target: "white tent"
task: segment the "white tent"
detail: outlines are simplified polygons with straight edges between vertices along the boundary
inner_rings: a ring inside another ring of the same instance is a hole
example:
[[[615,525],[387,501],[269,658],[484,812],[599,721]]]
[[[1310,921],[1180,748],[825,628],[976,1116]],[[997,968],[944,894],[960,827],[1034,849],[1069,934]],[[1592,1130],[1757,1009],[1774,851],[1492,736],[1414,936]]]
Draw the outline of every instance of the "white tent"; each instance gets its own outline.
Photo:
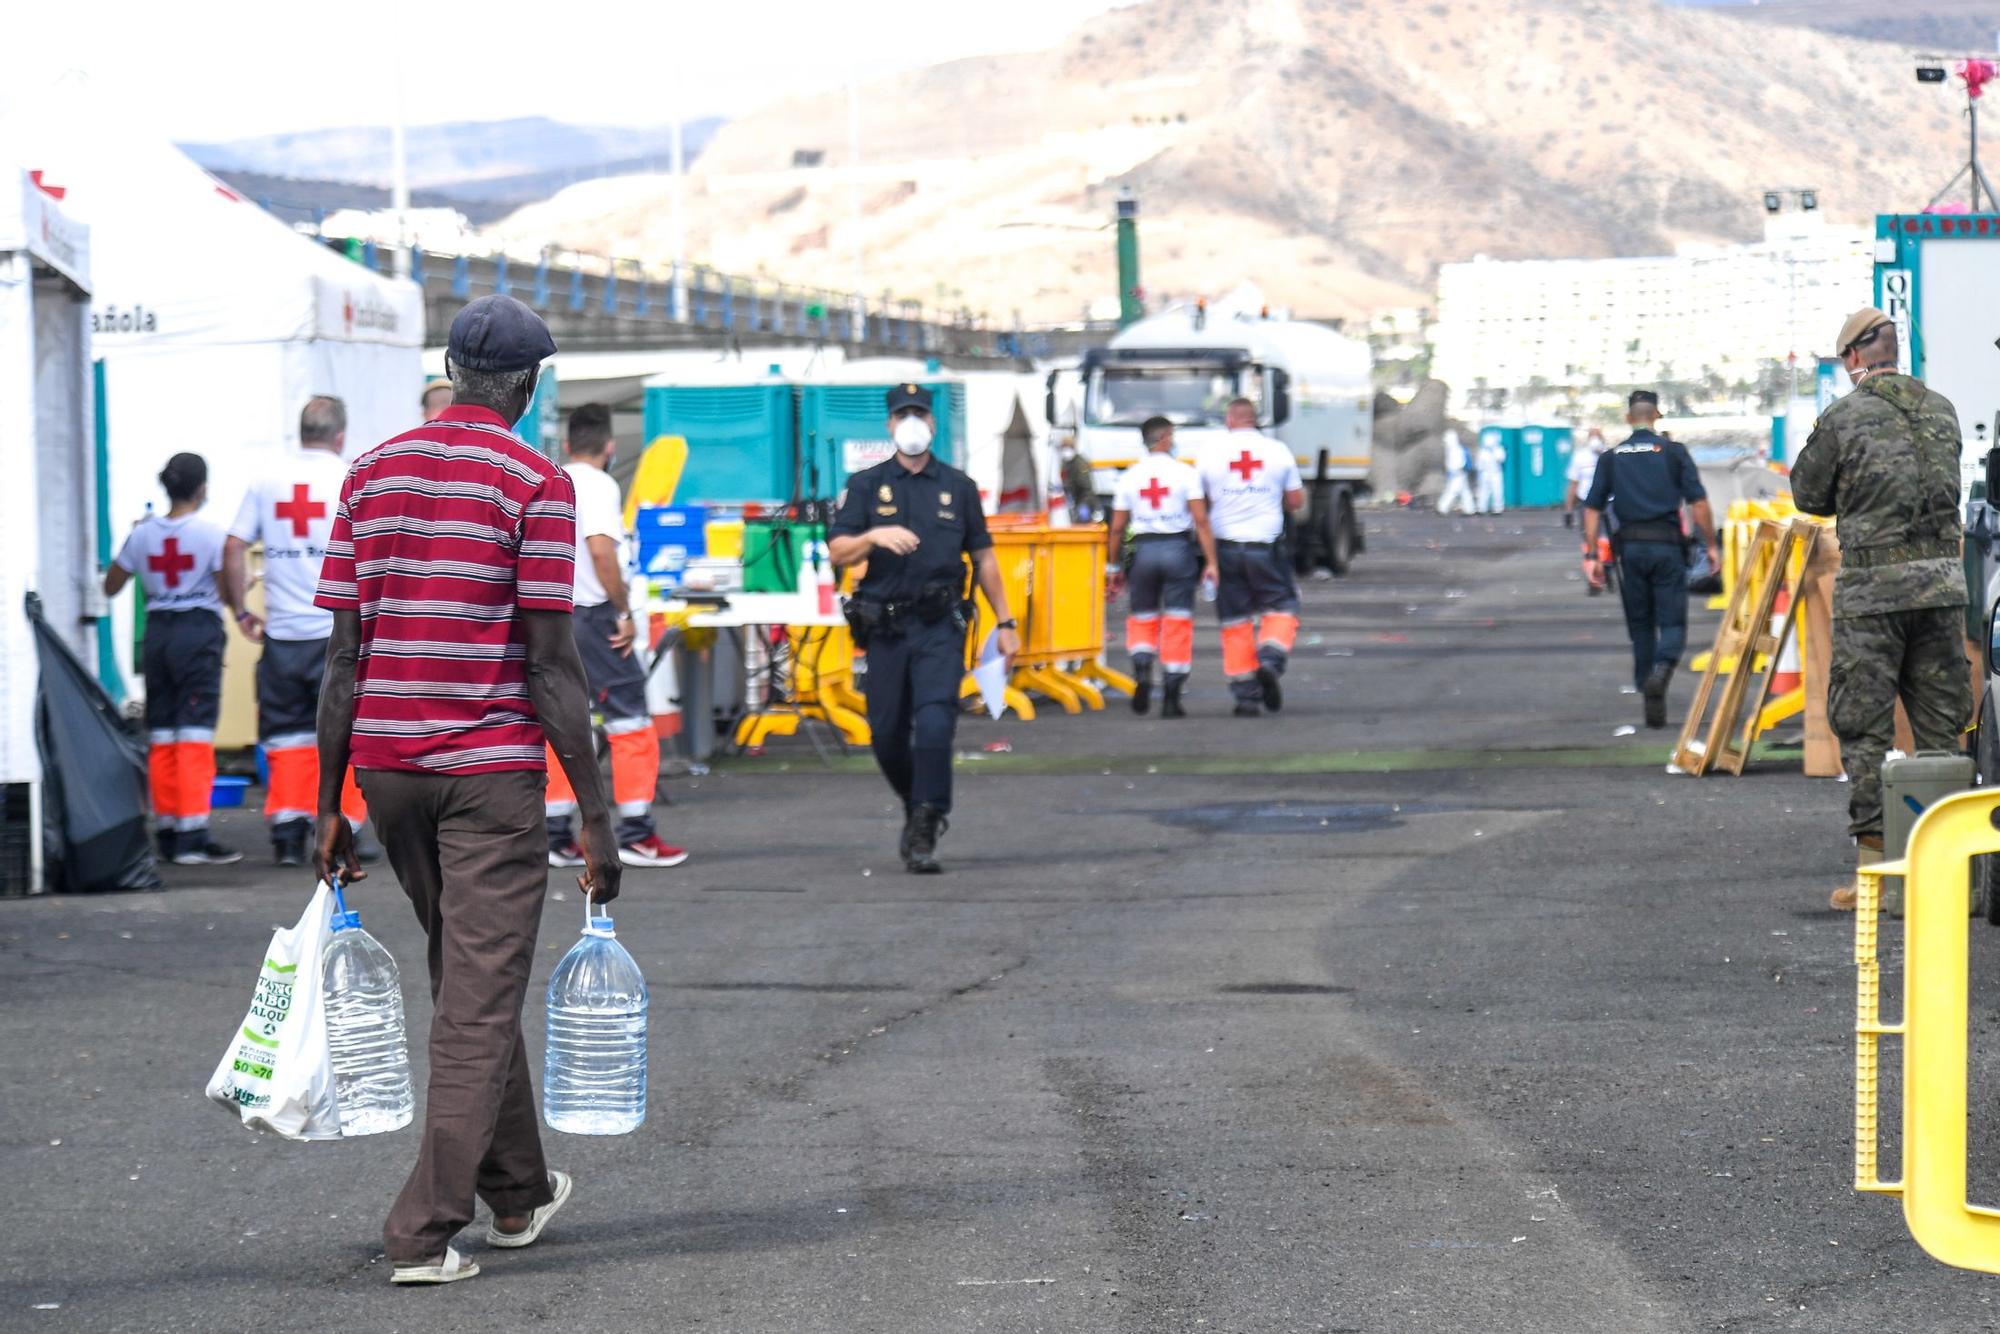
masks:
[[[21,99],[0,126],[0,143],[64,194],[63,209],[90,227],[94,297],[91,325],[95,354],[105,361],[110,511],[115,535],[141,516],[147,503],[164,504],[154,477],[168,457],[185,449],[205,456],[210,468],[210,517],[227,524],[246,486],[268,462],[296,444],[299,410],[313,393],[335,393],[349,409],[348,453],[354,456],[418,421],[424,305],[417,285],[377,275],[301,235],[227,189],[144,124],[117,120],[108,108],[119,105],[71,79],[36,98]],[[129,652],[130,599],[119,600],[121,658]]]

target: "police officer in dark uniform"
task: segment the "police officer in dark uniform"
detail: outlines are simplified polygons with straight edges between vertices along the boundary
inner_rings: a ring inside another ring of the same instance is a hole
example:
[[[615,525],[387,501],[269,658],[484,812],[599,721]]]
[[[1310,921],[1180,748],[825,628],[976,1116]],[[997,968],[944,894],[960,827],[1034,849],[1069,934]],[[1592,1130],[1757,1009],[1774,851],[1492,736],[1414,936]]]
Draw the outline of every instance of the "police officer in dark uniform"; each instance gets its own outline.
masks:
[[[981,589],[998,618],[998,646],[1010,664],[1020,645],[975,485],[965,473],[939,462],[930,451],[935,431],[929,391],[906,383],[886,395],[894,457],[849,477],[829,529],[830,558],[839,568],[866,562],[867,568],[846,614],[867,659],[865,691],[874,753],[882,773],[904,802],[906,817],[898,852],[912,874],[941,871],[934,851],[951,808],[953,738],[965,665],[965,630],[970,612],[964,561],[970,556]]]
[[[1666,693],[1685,646],[1687,614],[1687,556],[1680,512],[1684,502],[1718,569],[1721,562],[1710,507],[1696,467],[1686,448],[1654,430],[1660,416],[1657,393],[1640,389],[1629,396],[1627,419],[1633,434],[1601,456],[1584,504],[1584,573],[1594,586],[1604,582],[1597,541],[1608,503],[1615,521],[1613,541],[1619,568],[1624,615],[1634,652],[1634,681],[1644,699],[1644,720],[1649,728],[1666,726]]]

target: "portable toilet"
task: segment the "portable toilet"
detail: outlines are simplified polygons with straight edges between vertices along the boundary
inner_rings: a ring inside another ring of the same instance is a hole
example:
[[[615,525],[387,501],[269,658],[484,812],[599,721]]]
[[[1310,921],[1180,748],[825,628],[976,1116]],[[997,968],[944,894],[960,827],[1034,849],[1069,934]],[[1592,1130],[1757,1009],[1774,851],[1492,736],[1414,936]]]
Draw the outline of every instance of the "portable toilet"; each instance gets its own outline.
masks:
[[[1507,503],[1510,507],[1537,508],[1556,508],[1562,505],[1573,442],[1571,428],[1562,426],[1531,426],[1518,427],[1515,443],[1510,444],[1506,475]]]
[[[911,363],[859,361],[844,366],[839,379],[803,383],[799,389],[798,432],[810,486],[813,463],[817,463],[820,496],[835,496],[850,474],[884,461],[895,452],[887,430],[886,396],[898,383],[915,383],[931,392],[936,429],[932,451],[941,461],[959,466],[963,457],[966,422],[966,393],[963,383],[939,373],[936,367]]]
[[[790,383],[776,378],[749,384],[648,383],[643,398],[643,432],[648,444],[664,436],[684,436],[689,452],[673,497],[676,504],[784,503],[795,494],[799,467],[794,390]]]
[[[1478,434],[1478,442],[1471,462],[1473,469],[1472,479],[1476,496],[1479,483],[1479,454],[1496,444],[1506,452],[1502,472],[1502,502],[1507,505],[1515,504],[1514,470],[1520,450],[1520,428],[1511,426],[1488,425],[1481,428]]]

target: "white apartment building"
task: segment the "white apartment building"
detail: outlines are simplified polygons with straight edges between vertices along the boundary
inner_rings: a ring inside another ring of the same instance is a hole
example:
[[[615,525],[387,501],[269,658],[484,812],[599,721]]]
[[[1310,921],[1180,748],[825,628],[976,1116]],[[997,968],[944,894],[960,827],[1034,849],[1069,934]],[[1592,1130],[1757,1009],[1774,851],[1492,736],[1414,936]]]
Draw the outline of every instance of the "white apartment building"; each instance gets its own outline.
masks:
[[[1647,385],[1666,378],[1699,382],[1712,372],[1726,385],[1755,381],[1761,369],[1795,352],[1803,373],[1818,355],[1833,355],[1831,344],[1845,316],[1873,300],[1873,235],[1859,227],[1829,225],[1815,212],[1769,217],[1763,242],[1741,246],[1685,246],[1676,255],[1638,258],[1499,261],[1485,257],[1441,266],[1433,373],[1451,386],[1454,404],[1470,405],[1479,384],[1516,391],[1533,386]]]

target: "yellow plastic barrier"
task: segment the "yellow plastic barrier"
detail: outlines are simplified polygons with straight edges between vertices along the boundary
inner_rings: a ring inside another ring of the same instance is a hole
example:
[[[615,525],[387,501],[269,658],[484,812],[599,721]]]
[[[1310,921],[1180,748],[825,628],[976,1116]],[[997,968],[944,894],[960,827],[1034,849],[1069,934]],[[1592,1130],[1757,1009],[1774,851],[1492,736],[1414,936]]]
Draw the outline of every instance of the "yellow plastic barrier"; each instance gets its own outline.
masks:
[[[1768,520],[1782,522],[1794,519],[1830,525],[1826,521],[1798,512],[1789,495],[1782,493],[1766,500],[1737,500],[1731,503],[1720,525],[1722,591],[1708,600],[1710,610],[1726,610],[1741,575],[1743,560],[1751,548],[1759,523]],[[1804,712],[1805,699],[1803,686],[1774,695],[1759,713],[1758,735]],[[1806,619],[1801,615],[1795,623],[1794,641],[1802,662],[1805,653]],[[1698,654],[1689,662],[1691,672],[1709,671],[1709,653]],[[1794,553],[1794,574],[1802,571],[1803,553]],[[1734,672],[1735,664],[1726,660],[1718,669],[1723,673]],[[1753,670],[1763,671],[1762,660],[1753,664]]]
[[[1101,524],[1054,529],[1037,517],[1024,522],[990,523],[1010,607],[1020,625],[1022,645],[1007,692],[1008,703],[1026,720],[1035,717],[1027,692],[1043,695],[1071,714],[1104,707],[1103,686],[1131,693],[1137,684],[1104,664],[1104,573],[1106,530]],[[983,596],[979,600],[980,616],[969,633],[969,663],[994,620]],[[977,687],[968,679],[961,688],[962,697],[976,694]]]
[[[789,700],[747,713],[739,722],[732,741],[741,749],[762,745],[772,736],[794,736],[802,722],[811,718],[831,724],[850,745],[868,745],[872,735],[866,716],[866,701],[854,685],[855,652],[851,632],[844,626],[789,626],[786,633],[792,657]]]
[[[1944,797],[1926,810],[1912,827],[1907,858],[1862,868],[1857,878],[1856,961],[1855,1190],[1901,1196],[1909,1232],[1924,1250],[1943,1264],[2000,1274],[2000,1211],[1970,1204],[1967,1199],[1968,1021],[1968,921],[1966,896],[1972,857],[2000,852],[2000,831],[1994,824],[2000,789],[1981,789]],[[1900,1024],[1881,1020],[1877,934],[1883,879],[1898,876],[1905,880],[1904,1018]],[[1902,1180],[1883,1182],[1878,1173],[1878,1043],[1885,1035],[1903,1038]]]

